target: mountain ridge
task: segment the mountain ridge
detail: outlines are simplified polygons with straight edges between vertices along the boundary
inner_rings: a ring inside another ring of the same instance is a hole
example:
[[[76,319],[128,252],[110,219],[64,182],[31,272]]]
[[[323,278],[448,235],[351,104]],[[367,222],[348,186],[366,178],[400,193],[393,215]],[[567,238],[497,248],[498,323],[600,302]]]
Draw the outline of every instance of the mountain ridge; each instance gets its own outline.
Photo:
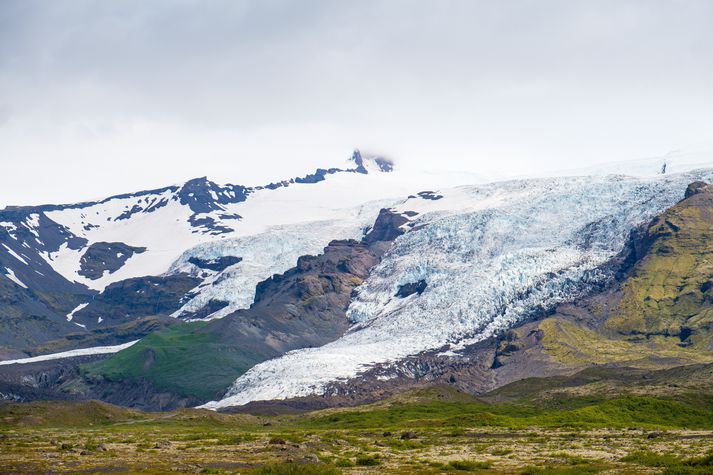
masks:
[[[304,186],[325,181],[327,176],[346,175],[363,175],[393,171],[389,161],[378,157],[364,157],[355,149],[350,167],[318,169],[315,173],[262,186],[218,185],[205,178],[192,179],[183,184],[113,196],[99,200],[62,205],[12,206],[0,210],[0,299],[4,309],[0,314],[0,325],[20,325],[4,332],[5,338],[0,338],[0,351],[11,357],[20,356],[19,352],[63,336],[108,325],[111,319],[96,312],[90,317],[94,303],[111,284],[132,279],[160,278],[181,253],[198,244],[234,234],[237,223],[244,228],[242,216],[228,207],[243,203],[252,195],[299,185]],[[178,303],[189,289],[183,288],[172,298]],[[137,291],[149,290],[151,283],[147,281]],[[32,330],[20,329],[29,322],[35,322]],[[167,242],[175,251],[165,251]],[[152,316],[142,311],[137,317]],[[169,313],[179,309],[177,304]],[[199,284],[199,278],[191,288]],[[196,278],[187,276],[183,280]]]
[[[149,336],[131,347],[86,365],[61,362],[69,372],[41,390],[58,390],[66,397],[93,397],[138,407],[164,409],[208,402],[207,408],[218,409],[270,400],[307,407],[336,404],[358,404],[422,384],[448,384],[471,393],[482,393],[523,378],[573,374],[591,364],[652,369],[710,362],[707,310],[689,315],[672,331],[632,335],[613,325],[615,315],[593,309],[626,300],[615,288],[648,279],[643,262],[684,256],[687,262],[699,262],[708,249],[707,229],[710,187],[699,181],[712,181],[713,170],[646,178],[617,176],[528,179],[453,188],[422,188],[400,198],[371,201],[348,209],[335,204],[358,202],[362,195],[346,195],[345,183],[370,186],[370,181],[344,181],[364,174],[357,171],[339,175],[317,186],[282,186],[257,191],[239,207],[204,207],[197,191],[206,180],[198,180],[186,189],[187,208],[200,219],[220,213],[240,214],[243,235],[219,234],[184,250],[163,274],[120,279],[69,310],[66,324],[85,326],[87,331],[39,342],[40,353],[94,344],[119,344]],[[150,245],[96,239],[83,245],[100,260],[78,269],[95,275],[117,266],[114,258],[130,262],[152,252]],[[685,295],[686,308],[708,304],[705,278],[679,296],[680,285],[667,286],[667,300]],[[376,245],[366,271],[355,266]],[[679,268],[682,276],[702,274],[696,266]],[[221,196],[209,187],[202,196],[217,203]],[[35,382],[33,364],[20,371]],[[28,226],[24,236],[38,238]],[[132,223],[139,211],[120,223]],[[333,201],[318,207],[324,196]],[[176,354],[193,355],[181,361]],[[682,312],[674,305],[676,320]]]

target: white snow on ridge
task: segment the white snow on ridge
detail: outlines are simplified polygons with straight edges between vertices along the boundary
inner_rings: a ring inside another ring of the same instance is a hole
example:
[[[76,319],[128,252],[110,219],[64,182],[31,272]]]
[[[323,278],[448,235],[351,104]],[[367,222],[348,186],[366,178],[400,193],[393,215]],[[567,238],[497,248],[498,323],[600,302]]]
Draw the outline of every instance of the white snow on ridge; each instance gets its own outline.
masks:
[[[84,249],[76,250],[69,249],[65,243],[57,252],[45,257],[48,263],[59,273],[69,280],[84,284],[93,289],[101,290],[111,283],[133,277],[163,274],[171,264],[185,249],[215,237],[195,232],[187,221],[192,213],[190,209],[171,199],[172,193],[168,191],[154,197],[169,200],[167,205],[149,213],[136,213],[128,219],[114,220],[133,206],[137,200],[145,197],[116,199],[88,207],[47,212],[47,216],[54,221],[67,227],[74,235],[88,239],[89,244],[97,242],[122,242],[128,245],[147,248],[146,252],[133,255],[117,272],[105,273],[100,279],[92,280],[78,274]]]
[[[129,245],[147,248],[146,252],[134,255],[118,270],[94,280],[79,275],[80,261],[85,249],[72,250],[65,245],[55,252],[44,256],[45,260],[59,273],[69,280],[84,284],[95,290],[102,290],[109,284],[128,278],[165,273],[186,250],[199,245],[261,234],[274,227],[340,219],[340,213],[374,200],[390,200],[395,203],[412,193],[465,183],[470,185],[484,182],[481,176],[458,173],[402,171],[398,169],[391,173],[381,173],[373,161],[364,156],[364,166],[369,170],[369,174],[343,172],[327,176],[325,181],[312,184],[293,183],[288,187],[256,190],[243,202],[224,205],[222,210],[201,213],[199,217],[214,219],[216,223],[236,230],[227,234],[212,234],[208,229],[198,229],[187,221],[194,213],[185,205],[176,200],[178,191],[167,189],[156,193],[115,198],[86,207],[60,209],[46,213],[49,218],[66,227],[75,235],[87,239],[90,244],[98,242],[122,242]],[[639,161],[605,165],[596,170],[586,170],[592,174],[616,172],[647,176],[659,173],[663,159],[649,159]],[[707,162],[713,164],[713,155],[693,155],[677,152],[666,157],[672,171],[678,171]],[[38,215],[34,214],[23,224],[37,236]],[[152,212],[135,212],[127,219],[116,219],[135,209],[146,210],[156,207]],[[585,170],[561,171],[558,175],[583,174]]]
[[[8,222],[0,221],[0,227],[4,227],[12,237],[15,232],[16,232],[17,228],[15,224],[11,222]]]
[[[380,209],[403,205],[408,208],[410,203],[417,201],[423,210],[438,209],[438,202],[419,198],[403,199],[420,191],[433,190],[433,178],[427,175],[413,176],[399,176],[397,172],[368,174],[348,173],[332,175],[322,182],[315,184],[298,184],[274,190],[261,190],[252,194],[247,201],[226,206],[226,212],[239,214],[243,218],[230,237],[217,241],[203,243],[183,253],[172,266],[169,273],[184,272],[201,276],[201,270],[187,261],[191,257],[211,259],[229,255],[243,258],[241,262],[219,273],[204,272],[209,276],[202,285],[192,291],[196,295],[173,315],[177,317],[198,311],[212,300],[226,301],[230,304],[207,318],[221,318],[236,310],[249,307],[253,302],[256,284],[274,274],[284,272],[294,266],[299,256],[319,254],[330,241],[337,239],[361,239],[364,229],[374,223]],[[453,176],[445,175],[434,181],[453,180]]]
[[[222,400],[209,403],[203,407],[214,409],[261,400],[283,399],[325,393],[331,383],[349,380],[375,364],[393,362],[429,350],[457,350],[467,343],[474,343],[516,323],[538,306],[548,307],[577,297],[591,285],[608,277],[597,268],[621,250],[630,230],[681,199],[687,184],[697,179],[713,180],[713,170],[640,179],[620,176],[594,177],[573,177],[515,181],[445,191],[441,200],[407,200],[399,208],[421,212],[414,230],[398,238],[392,249],[360,288],[347,316],[356,324],[341,338],[322,347],[297,350],[255,366],[236,381]],[[422,279],[429,284],[423,294],[402,299],[394,297],[400,285],[416,282]]]
[[[25,364],[51,360],[94,355],[115,353],[127,348],[128,348],[138,342],[140,340],[136,340],[119,345],[111,346],[104,346],[80,349],[66,351],[57,353],[19,359],[0,361],[0,366],[14,364]]]
[[[97,242],[122,242],[128,245],[147,248],[146,252],[134,255],[117,271],[93,281],[78,274],[84,249],[73,250],[64,245],[56,252],[42,256],[54,269],[69,280],[84,284],[93,289],[101,290],[111,283],[128,278],[149,275],[160,275],[168,271],[174,262],[187,250],[206,243],[215,243],[219,248],[222,241],[273,232],[275,226],[302,225],[313,222],[342,221],[365,203],[381,200],[385,203],[397,203],[409,194],[420,191],[430,180],[429,176],[400,176],[396,173],[381,173],[365,174],[344,172],[330,175],[322,182],[311,184],[294,183],[288,187],[258,190],[250,194],[246,201],[224,205],[222,210],[201,214],[200,217],[210,217],[235,230],[231,233],[216,235],[199,231],[187,221],[194,214],[188,207],[173,199],[174,191],[166,191],[159,195],[150,195],[150,199],[167,200],[167,204],[149,213],[137,212],[128,219],[115,220],[118,216],[137,205],[146,206],[147,197],[118,198],[83,208],[69,208],[45,213],[50,219],[68,228],[73,234],[87,239],[89,244]],[[333,239],[355,237],[353,231],[330,237]],[[239,214],[240,219],[232,218]]]
[[[691,147],[681,150],[673,150],[660,157],[655,157],[604,163],[578,168],[559,170],[554,173],[543,171],[546,176],[601,176],[617,174],[644,178],[664,174],[673,174],[684,173],[699,169],[704,169],[713,166],[713,144],[705,144],[695,147]]]

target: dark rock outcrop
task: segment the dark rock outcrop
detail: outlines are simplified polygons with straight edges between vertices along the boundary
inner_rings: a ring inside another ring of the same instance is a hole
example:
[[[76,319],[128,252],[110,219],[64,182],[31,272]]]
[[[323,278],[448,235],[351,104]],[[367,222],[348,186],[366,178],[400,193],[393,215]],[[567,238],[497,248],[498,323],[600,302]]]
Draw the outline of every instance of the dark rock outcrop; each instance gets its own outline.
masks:
[[[417,193],[417,194],[420,198],[428,200],[435,201],[439,200],[443,198],[443,195],[441,195],[432,191],[424,191]]]
[[[332,241],[319,256],[303,256],[298,259],[296,266],[283,274],[275,275],[257,285],[254,302],[249,309],[241,310],[208,325],[203,331],[217,333],[225,341],[259,352],[267,352],[274,356],[297,348],[323,345],[341,336],[349,325],[345,315],[354,290],[368,276],[372,267],[377,264],[394,239],[404,232],[400,227],[409,220],[385,208],[379,214],[373,226],[360,242],[351,240]]]
[[[352,171],[363,174],[367,174],[368,171],[365,165],[364,160],[361,153],[358,149],[355,149],[351,158],[351,161],[355,163],[356,166]],[[385,158],[381,157],[375,157],[371,159],[377,166],[381,172],[393,172],[393,163],[389,160]]]
[[[703,193],[713,193],[713,185],[708,184],[702,181],[697,181],[688,185],[688,186],[685,192],[684,198],[686,199],[696,194]]]
[[[227,268],[242,261],[242,257],[232,256],[223,256],[213,259],[203,259],[193,256],[188,259],[188,262],[202,269],[213,270],[211,271],[221,272]]]
[[[382,209],[379,214],[373,226],[368,231],[362,240],[362,242],[368,245],[373,245],[379,242],[391,242],[404,232],[402,226],[410,221],[407,217],[387,209]]]
[[[411,295],[416,294],[420,295],[424,292],[427,287],[427,282],[423,279],[416,282],[400,285],[395,295],[397,297],[401,298],[405,298]]]
[[[73,320],[90,328],[94,328],[100,325],[106,327],[149,316],[169,315],[180,308],[186,295],[201,282],[198,278],[181,273],[156,277],[151,276],[128,279],[111,284],[99,294],[93,297],[86,307],[76,312]]]
[[[80,261],[80,267],[79,274],[93,280],[99,279],[107,272],[110,274],[120,269],[126,262],[130,258],[135,254],[139,254],[146,251],[146,247],[135,247],[119,242],[98,242],[90,245],[84,253]]]
[[[257,352],[276,355],[301,347],[320,346],[341,336],[349,326],[346,315],[352,292],[368,275],[369,271],[379,260],[379,254],[365,244],[354,241],[333,241],[324,249],[324,253],[317,256],[301,256],[296,266],[283,274],[275,275],[257,285],[254,304],[248,309],[241,310],[208,325],[203,331],[219,334],[224,342],[230,342]]]

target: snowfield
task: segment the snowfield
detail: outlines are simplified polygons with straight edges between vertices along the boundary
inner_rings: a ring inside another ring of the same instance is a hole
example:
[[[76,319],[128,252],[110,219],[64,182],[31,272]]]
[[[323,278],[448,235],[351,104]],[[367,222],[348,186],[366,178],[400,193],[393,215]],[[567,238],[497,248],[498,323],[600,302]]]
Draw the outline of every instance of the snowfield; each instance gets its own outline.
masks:
[[[535,309],[546,308],[580,296],[592,286],[610,278],[600,266],[621,250],[632,227],[647,221],[682,198],[687,185],[698,179],[713,181],[713,170],[703,170],[684,174],[637,178],[621,176],[567,177],[511,181],[480,186],[461,187],[439,192],[441,199],[411,198],[395,206],[399,211],[415,211],[413,229],[396,240],[393,247],[361,287],[347,313],[354,325],[341,339],[322,347],[297,350],[257,365],[235,381],[222,400],[211,402],[202,407],[214,409],[262,400],[283,399],[325,393],[330,383],[349,380],[375,364],[393,362],[430,350],[454,351],[514,325]],[[426,280],[427,286],[423,294],[401,298],[394,296],[401,285]]]
[[[133,345],[140,340],[133,341],[118,345],[110,346],[103,346],[72,350],[56,353],[25,358],[20,359],[0,361],[0,366],[4,365],[19,364],[25,364],[53,360],[85,356],[116,353]]]
[[[255,192],[245,202],[226,206],[227,212],[239,214],[242,218],[234,233],[195,246],[182,253],[171,266],[167,273],[185,272],[205,280],[191,292],[194,296],[172,315],[178,318],[199,311],[211,301],[226,301],[229,305],[201,319],[221,318],[239,309],[247,308],[252,304],[257,284],[275,274],[283,273],[293,267],[300,256],[320,254],[331,241],[337,239],[361,239],[366,229],[373,224],[382,208],[390,208],[404,202],[404,197],[427,188],[428,176],[401,176],[396,173],[372,173],[368,175],[350,173],[330,175],[324,182],[313,184],[301,184],[275,190],[266,189]],[[188,261],[193,257],[208,260],[223,256],[241,257],[242,261],[220,272],[201,269]],[[438,180],[453,180],[448,175]]]
[[[185,271],[196,274],[196,269],[186,265],[185,260],[192,255],[198,256],[238,255],[245,260],[239,267],[244,272],[215,276],[210,283],[227,278],[231,281],[239,273],[247,278],[209,294],[203,292],[207,284],[197,290],[201,295],[185,308],[186,313],[192,311],[212,298],[228,299],[226,292],[231,289],[236,290],[246,283],[253,287],[230,299],[232,309],[248,307],[252,299],[245,296],[253,291],[256,283],[275,273],[283,272],[293,266],[300,255],[318,253],[333,239],[360,238],[362,229],[372,224],[380,208],[394,205],[410,194],[455,179],[453,174],[440,175],[385,173],[379,171],[372,159],[364,159],[364,165],[369,173],[340,172],[327,176],[325,180],[317,183],[296,183],[274,189],[252,189],[244,201],[220,204],[216,210],[196,214],[178,200],[181,187],[144,194],[121,196],[82,206],[48,211],[46,215],[76,236],[88,240],[87,246],[72,250],[65,242],[55,252],[42,252],[43,259],[66,279],[100,291],[112,283],[135,277]],[[120,242],[131,246],[147,248],[145,252],[133,254],[118,271],[93,279],[80,275],[80,263],[88,245],[101,242]],[[212,219],[216,226],[223,226],[231,230],[217,234],[213,228],[191,224],[191,219]],[[251,261],[248,257],[258,252],[269,252]],[[34,231],[39,224],[27,223],[28,228]],[[290,245],[291,249],[281,249],[280,241]],[[255,253],[249,251],[252,242],[256,245]],[[228,313],[227,309],[214,317]],[[306,237],[295,237],[302,232]]]

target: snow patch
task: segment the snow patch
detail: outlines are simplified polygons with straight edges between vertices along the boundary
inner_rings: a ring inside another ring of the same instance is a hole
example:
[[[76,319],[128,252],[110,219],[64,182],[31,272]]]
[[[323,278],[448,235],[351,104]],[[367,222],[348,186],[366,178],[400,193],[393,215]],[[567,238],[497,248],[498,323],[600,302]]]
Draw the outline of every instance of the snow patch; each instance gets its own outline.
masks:
[[[30,214],[23,224],[35,237],[36,241],[40,244],[39,238],[40,236],[37,230],[39,226],[39,214],[35,213]]]
[[[6,268],[6,271],[5,276],[11,280],[18,285],[26,289],[29,287],[23,283],[15,274],[13,270],[9,268]]]
[[[2,227],[6,229],[8,233],[12,236],[17,230],[17,228],[15,224],[11,222],[8,222],[0,221],[0,227]]]
[[[72,321],[73,318],[76,313],[89,305],[89,303],[84,303],[80,304],[71,311],[67,316],[67,321]]]
[[[103,354],[110,354],[118,352],[131,346],[138,342],[140,340],[135,340],[124,344],[112,346],[103,346],[73,350],[51,354],[12,360],[0,361],[0,365],[21,364],[25,364],[60,359]]]
[[[8,253],[21,262],[26,265],[29,265],[25,259],[19,255],[9,247],[5,244],[3,242],[3,246],[8,252]]]

